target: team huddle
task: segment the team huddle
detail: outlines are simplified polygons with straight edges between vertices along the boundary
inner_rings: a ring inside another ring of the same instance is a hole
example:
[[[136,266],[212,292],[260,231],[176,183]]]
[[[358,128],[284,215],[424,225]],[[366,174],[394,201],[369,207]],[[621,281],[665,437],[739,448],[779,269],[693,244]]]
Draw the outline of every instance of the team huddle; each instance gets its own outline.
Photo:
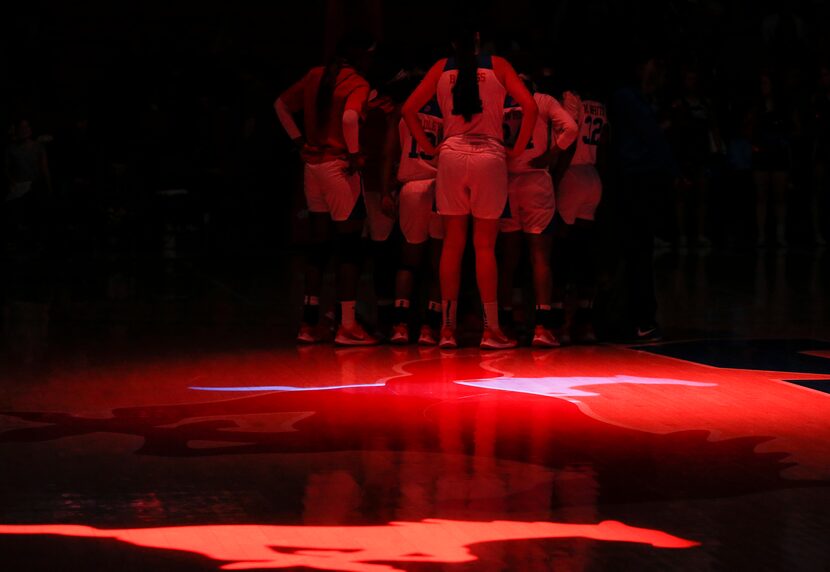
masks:
[[[278,97],[274,105],[279,121],[300,150],[304,165],[304,187],[312,236],[308,247],[302,322],[296,339],[303,344],[326,340],[320,309],[322,276],[328,260],[333,228],[337,253],[337,327],[334,342],[339,345],[408,344],[411,340],[447,349],[458,348],[458,304],[465,247],[471,233],[475,256],[475,276],[483,311],[482,349],[507,349],[519,345],[513,334],[514,280],[525,247],[533,280],[533,326],[530,345],[548,349],[570,342],[595,342],[592,319],[594,287],[592,252],[593,218],[603,190],[597,167],[607,128],[605,105],[569,91],[560,100],[537,91],[531,78],[520,74],[504,58],[480,53],[478,33],[463,29],[455,33],[452,56],[440,60],[424,73],[401,71],[387,81],[370,86],[362,74],[372,49],[371,42],[344,41],[332,63],[314,69]],[[372,250],[378,314],[378,331],[369,333],[355,314],[363,239],[368,238]],[[565,298],[571,280],[576,311],[566,320]],[[397,224],[403,240],[389,240]],[[294,113],[302,113],[303,129],[295,123]],[[414,300],[420,290],[425,307]]]

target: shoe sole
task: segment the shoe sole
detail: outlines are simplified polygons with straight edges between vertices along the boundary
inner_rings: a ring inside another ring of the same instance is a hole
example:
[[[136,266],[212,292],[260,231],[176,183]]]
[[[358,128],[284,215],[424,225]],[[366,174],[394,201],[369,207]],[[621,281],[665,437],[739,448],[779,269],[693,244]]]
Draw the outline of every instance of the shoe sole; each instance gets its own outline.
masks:
[[[534,339],[531,343],[531,346],[537,348],[550,349],[560,347],[560,342],[546,342],[548,341]]]
[[[408,337],[394,337],[394,336],[390,339],[390,343],[394,345],[405,345],[409,343],[409,341]]]
[[[438,344],[438,345],[440,349],[457,349],[458,345],[456,341],[448,342],[443,341]]]
[[[303,337],[299,336],[296,338],[296,342],[300,344],[304,344],[309,345],[318,343],[322,340],[321,339],[309,337]]]
[[[438,343],[433,339],[419,339],[418,341],[418,345],[428,347],[433,347],[439,344]]]

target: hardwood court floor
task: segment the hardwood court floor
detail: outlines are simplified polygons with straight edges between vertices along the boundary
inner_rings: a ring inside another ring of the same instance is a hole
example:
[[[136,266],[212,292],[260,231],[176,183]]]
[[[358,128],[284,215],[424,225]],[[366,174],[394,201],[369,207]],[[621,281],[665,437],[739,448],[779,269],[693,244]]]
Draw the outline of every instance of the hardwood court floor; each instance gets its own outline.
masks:
[[[383,571],[400,570],[585,570],[826,569],[830,562],[830,394],[830,343],[803,341],[749,341],[671,343],[639,348],[612,346],[484,353],[477,350],[292,348],[194,356],[107,367],[67,369],[42,378],[35,389],[6,396],[14,405],[0,416],[0,452],[3,456],[0,543],[6,570],[130,570],[295,569]]]
[[[156,315],[106,325],[107,334],[84,338],[92,313],[69,320],[53,304],[47,336],[35,301],[6,302],[6,348],[0,371],[0,569],[4,571],[101,570],[109,571],[308,570],[345,571],[776,570],[827,571],[830,565],[830,357],[825,306],[818,306],[830,286],[825,266],[796,257],[753,260],[670,258],[657,262],[662,315],[673,341],[645,346],[609,345],[484,353],[474,348],[450,352],[415,347],[346,349],[263,342],[267,337],[248,317],[226,327],[207,323],[201,307],[232,316],[233,304],[208,293],[181,322],[141,334]]]

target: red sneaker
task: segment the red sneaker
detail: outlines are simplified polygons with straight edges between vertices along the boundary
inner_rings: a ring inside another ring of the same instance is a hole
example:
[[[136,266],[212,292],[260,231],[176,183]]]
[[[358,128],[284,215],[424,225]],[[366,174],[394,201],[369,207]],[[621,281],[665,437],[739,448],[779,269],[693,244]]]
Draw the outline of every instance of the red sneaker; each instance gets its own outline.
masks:
[[[420,331],[419,339],[418,340],[418,344],[424,346],[434,346],[438,344],[438,337],[434,329],[428,325],[422,325]]]
[[[455,333],[455,328],[447,326],[443,326],[441,330],[439,345],[439,348],[444,349],[456,349],[458,346]]]
[[[301,323],[296,339],[298,343],[305,344],[314,344],[322,341],[322,335],[319,326],[312,326],[305,323]]]
[[[407,324],[397,324],[392,327],[392,333],[390,339],[390,343],[397,345],[404,345],[409,343],[409,333]]]
[[[560,343],[552,331],[546,328],[542,325],[537,325],[534,331],[534,335],[531,344],[533,347],[540,348],[552,348],[559,347]]]
[[[342,325],[338,329],[334,342],[338,345],[349,346],[362,346],[377,345],[379,340],[366,332],[362,325],[357,322],[352,327],[348,328]]]
[[[516,339],[509,338],[498,328],[485,328],[482,337],[480,345],[480,349],[509,349],[517,347],[518,343]]]

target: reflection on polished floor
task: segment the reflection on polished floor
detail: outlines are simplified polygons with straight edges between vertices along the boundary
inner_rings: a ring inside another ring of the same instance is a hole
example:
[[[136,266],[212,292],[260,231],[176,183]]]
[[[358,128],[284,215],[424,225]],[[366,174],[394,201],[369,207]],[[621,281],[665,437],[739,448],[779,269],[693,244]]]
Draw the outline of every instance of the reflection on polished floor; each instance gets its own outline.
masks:
[[[718,280],[730,260],[672,257],[659,262],[661,291],[675,301],[662,307],[671,342],[638,347],[615,345],[485,353],[473,348],[450,352],[415,347],[339,349],[328,346],[298,348],[274,339],[268,328],[243,318],[245,292],[223,280],[219,295],[208,290],[191,308],[212,308],[211,320],[196,311],[174,321],[125,319],[102,327],[90,301],[72,306],[6,297],[6,344],[0,377],[0,544],[4,570],[330,570],[334,571],[541,570],[828,570],[830,562],[830,345],[825,308],[806,308],[830,283],[826,268],[809,257],[745,262],[765,267]]]

